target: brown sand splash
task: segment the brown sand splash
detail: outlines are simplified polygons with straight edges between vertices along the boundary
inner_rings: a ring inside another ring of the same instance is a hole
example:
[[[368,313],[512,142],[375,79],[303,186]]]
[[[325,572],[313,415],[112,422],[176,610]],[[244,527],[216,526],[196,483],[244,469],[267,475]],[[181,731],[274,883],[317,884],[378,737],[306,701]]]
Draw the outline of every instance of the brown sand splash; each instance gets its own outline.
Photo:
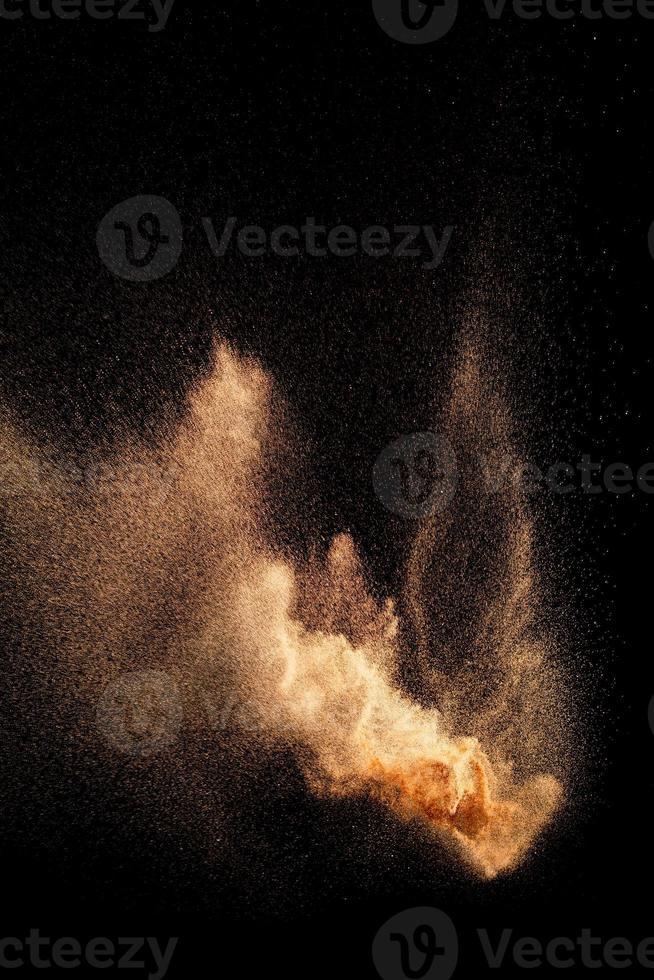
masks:
[[[463,515],[455,510],[427,520],[417,536],[407,573],[408,624],[400,621],[394,602],[374,599],[351,537],[337,536],[324,562],[281,553],[266,510],[266,470],[283,440],[283,410],[269,379],[254,362],[242,360],[224,345],[218,348],[214,371],[191,397],[187,419],[155,450],[126,445],[109,470],[80,489],[59,462],[53,464],[7,419],[0,440],[6,482],[10,567],[34,622],[57,640],[57,696],[81,705],[97,703],[99,693],[124,669],[154,664],[175,678],[184,692],[187,723],[201,728],[209,701],[220,703],[234,690],[254,708],[261,722],[248,738],[286,747],[296,755],[314,792],[335,795],[370,794],[387,804],[400,817],[455,843],[463,857],[486,877],[511,868],[524,857],[562,799],[561,781],[542,768],[562,744],[557,714],[560,692],[547,637],[533,635],[538,602],[530,523],[519,496],[492,499],[492,515],[471,478]],[[482,381],[479,351],[464,346],[444,429],[460,450],[482,444],[509,452],[508,417],[500,399]],[[400,682],[401,663],[416,650],[420,655],[424,693],[411,698]],[[452,548],[469,560],[477,548],[482,558],[455,570],[448,589]],[[456,663],[447,647],[457,620],[457,601],[462,625]],[[436,598],[448,607],[447,623],[434,605]],[[442,585],[438,597],[432,589],[435,570]],[[482,522],[481,543],[468,538]]]

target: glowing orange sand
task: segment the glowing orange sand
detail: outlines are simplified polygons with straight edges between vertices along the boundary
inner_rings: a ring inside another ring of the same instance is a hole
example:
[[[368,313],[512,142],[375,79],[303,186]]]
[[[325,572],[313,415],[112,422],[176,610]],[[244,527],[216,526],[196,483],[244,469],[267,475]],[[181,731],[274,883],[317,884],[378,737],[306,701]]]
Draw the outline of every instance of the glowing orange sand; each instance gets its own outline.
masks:
[[[552,755],[561,732],[553,708],[561,692],[547,639],[531,627],[537,597],[530,522],[519,499],[502,502],[503,553],[477,611],[479,647],[486,659],[450,672],[439,651],[439,633],[426,601],[434,599],[426,580],[434,546],[456,527],[456,511],[424,522],[409,561],[404,609],[410,613],[413,645],[391,599],[375,600],[350,535],[337,536],[324,560],[283,554],[263,513],[262,470],[285,438],[272,384],[260,368],[220,346],[213,373],[192,396],[187,417],[156,453],[142,446],[125,446],[121,463],[144,462],[146,476],[136,490],[116,472],[112,486],[98,485],[83,495],[73,495],[64,473],[54,474],[15,423],[6,419],[0,434],[0,448],[14,480],[7,510],[14,548],[47,598],[38,611],[58,640],[72,697],[94,699],[125,661],[123,652],[138,623],[147,621],[156,596],[183,621],[190,611],[195,618],[159,656],[158,663],[181,680],[180,689],[223,696],[228,684],[257,709],[265,724],[247,737],[282,744],[295,753],[313,790],[324,795],[369,794],[389,806],[402,820],[415,821],[455,844],[469,864],[488,877],[513,867],[524,857],[562,799],[561,781],[539,768]],[[444,427],[459,444],[486,438],[505,447],[509,444],[506,412],[496,396],[484,390],[476,352],[464,347]],[[404,689],[398,671],[406,656],[417,657],[425,687],[420,704]],[[175,482],[164,494],[159,485],[162,459]],[[484,684],[480,664],[493,666]]]

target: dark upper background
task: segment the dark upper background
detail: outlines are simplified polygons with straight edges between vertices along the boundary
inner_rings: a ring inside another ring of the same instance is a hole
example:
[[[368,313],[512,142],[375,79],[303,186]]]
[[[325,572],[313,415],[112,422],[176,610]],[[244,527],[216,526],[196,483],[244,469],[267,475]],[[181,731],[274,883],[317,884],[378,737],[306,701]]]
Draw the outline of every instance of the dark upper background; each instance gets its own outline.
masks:
[[[653,218],[651,142],[653,22],[487,20],[479,3],[467,3],[450,35],[424,48],[396,44],[378,28],[368,2],[189,3],[177,0],[165,31],[150,35],[142,25],[111,22],[0,22],[3,97],[1,103],[0,265],[7,300],[2,340],[4,393],[42,434],[81,445],[129,427],[148,428],[175,406],[206,361],[213,328],[258,354],[276,374],[316,446],[314,466],[324,492],[318,517],[326,529],[353,528],[383,580],[392,585],[403,532],[379,507],[370,485],[370,465],[389,438],[425,423],[452,339],[452,308],[515,289],[519,299],[504,314],[513,332],[518,396],[535,404],[534,451],[545,462],[579,459],[583,452],[637,466],[654,458],[651,431],[650,259],[646,234]],[[447,906],[460,924],[514,926],[534,935],[577,934],[582,927],[637,938],[654,932],[633,882],[647,886],[654,864],[649,822],[654,796],[647,704],[653,690],[648,609],[651,499],[636,492],[623,498],[567,496],[551,504],[553,568],[568,580],[568,594],[580,610],[573,639],[604,679],[591,718],[598,747],[592,799],[529,874],[452,898],[411,879],[330,903],[298,923],[245,925],[209,915],[206,928],[167,900],[124,906],[120,888],[84,886],[75,856],[46,857],[3,843],[3,917],[14,926],[71,935],[82,921],[90,934],[173,932],[186,936],[177,969],[195,944],[219,968],[223,951],[258,936],[252,966],[281,961],[288,973],[317,972],[324,962],[344,976],[367,975],[369,940],[382,919],[403,906],[423,903]],[[206,214],[274,227],[313,215],[327,224],[455,224],[455,239],[441,271],[425,272],[416,265],[369,260],[228,260],[217,268],[196,229]],[[94,242],[98,221],[119,200],[150,192],[175,202],[189,235],[178,269],[161,282],[136,287],[116,281],[99,262]],[[148,880],[134,853],[127,853],[120,875]],[[354,950],[343,967],[345,943]]]

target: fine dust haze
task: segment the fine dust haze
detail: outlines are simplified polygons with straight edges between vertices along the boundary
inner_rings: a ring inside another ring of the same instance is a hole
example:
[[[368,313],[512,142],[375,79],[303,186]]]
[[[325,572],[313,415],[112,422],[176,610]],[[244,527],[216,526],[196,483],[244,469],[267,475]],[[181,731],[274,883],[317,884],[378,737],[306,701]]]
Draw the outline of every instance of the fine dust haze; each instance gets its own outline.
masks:
[[[267,483],[276,459],[284,458],[287,409],[273,381],[255,361],[243,358],[223,342],[216,345],[213,369],[192,391],[186,415],[156,448],[127,443],[81,484],[62,457],[35,444],[8,409],[0,422],[8,580],[36,642],[45,635],[55,651],[48,697],[80,719],[78,739],[106,744],[107,698],[130,672],[150,670],[179,702],[178,740],[220,718],[227,704],[247,705],[250,726],[214,725],[210,738],[243,740],[290,754],[304,774],[308,793],[330,798],[368,797],[387,807],[399,822],[433,836],[433,849],[449,852],[480,876],[490,879],[521,864],[562,803],[566,792],[568,694],[553,640],[542,620],[532,521],[518,490],[482,495],[465,461],[473,454],[513,456],[510,419],[479,347],[464,338],[452,379],[449,403],[433,426],[455,446],[460,469],[457,493],[450,505],[416,524],[400,597],[379,596],[372,585],[374,574],[349,533],[338,534],[322,556],[309,528],[304,549],[291,554],[271,516]],[[418,664],[419,687],[402,682],[402,664]],[[132,718],[148,717],[148,705],[131,704]],[[152,690],[134,685],[132,698],[152,698]],[[147,723],[126,742],[129,750],[147,731]],[[289,494],[302,489],[289,479]],[[122,752],[118,733],[113,752]]]

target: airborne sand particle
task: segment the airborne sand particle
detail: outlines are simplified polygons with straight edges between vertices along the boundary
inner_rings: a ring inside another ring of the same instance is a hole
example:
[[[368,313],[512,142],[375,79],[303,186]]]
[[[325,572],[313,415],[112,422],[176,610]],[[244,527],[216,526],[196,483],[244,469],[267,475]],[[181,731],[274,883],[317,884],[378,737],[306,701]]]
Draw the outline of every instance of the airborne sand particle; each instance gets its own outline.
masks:
[[[456,843],[465,861],[489,878],[518,864],[561,802],[565,772],[561,715],[565,698],[546,633],[535,631],[538,597],[530,520],[519,497],[488,500],[482,513],[471,491],[462,508],[425,521],[418,532],[407,568],[404,623],[391,599],[378,602],[367,587],[362,563],[350,535],[337,535],[322,566],[298,554],[293,561],[281,552],[265,514],[265,461],[271,447],[284,440],[273,384],[260,367],[220,344],[211,376],[192,394],[187,417],[157,451],[126,445],[121,455],[129,472],[135,459],[143,466],[137,487],[115,466],[112,479],[80,490],[48,464],[15,424],[5,420],[0,435],[4,471],[11,476],[6,502],[12,567],[34,620],[57,638],[59,665],[56,682],[59,699],[91,704],[119,671],[137,664],[169,670],[185,693],[187,713],[198,725],[208,699],[236,689],[269,723],[248,737],[281,745],[296,753],[312,791],[335,796],[368,794],[386,803],[400,819],[418,822]],[[480,351],[464,341],[453,382],[451,403],[441,426],[465,460],[465,445],[507,451],[510,441],[508,412],[482,376]],[[398,670],[405,656],[419,656],[425,691],[419,701],[403,689]],[[440,601],[450,609],[450,622],[440,633],[433,606]],[[449,644],[466,648],[452,667]],[[171,474],[172,486],[161,492],[161,472]],[[439,592],[434,592],[432,578],[439,561]],[[465,461],[459,491],[466,491]],[[452,551],[467,558],[457,566]],[[462,626],[456,642],[452,625]]]

